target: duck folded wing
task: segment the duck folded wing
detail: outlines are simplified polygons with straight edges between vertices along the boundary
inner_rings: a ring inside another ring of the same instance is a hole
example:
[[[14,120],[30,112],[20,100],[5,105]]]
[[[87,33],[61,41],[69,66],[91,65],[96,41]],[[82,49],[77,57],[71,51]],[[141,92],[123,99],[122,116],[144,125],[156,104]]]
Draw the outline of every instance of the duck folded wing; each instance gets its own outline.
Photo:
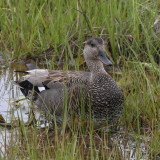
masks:
[[[61,71],[59,70],[57,71],[45,69],[33,69],[35,70],[23,71],[15,71],[18,72],[22,72],[28,75],[23,76],[24,80],[28,80],[33,86],[44,87],[49,89],[51,88],[55,88],[56,85],[69,85],[84,83],[88,80],[89,74],[89,72],[73,71]]]

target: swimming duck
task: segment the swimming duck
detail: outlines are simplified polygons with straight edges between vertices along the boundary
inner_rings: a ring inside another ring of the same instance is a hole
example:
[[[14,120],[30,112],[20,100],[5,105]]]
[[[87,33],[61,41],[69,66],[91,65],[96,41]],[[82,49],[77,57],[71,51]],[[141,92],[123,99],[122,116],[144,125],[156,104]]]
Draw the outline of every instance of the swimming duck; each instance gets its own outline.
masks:
[[[24,80],[15,82],[19,86],[22,93],[36,105],[39,109],[48,114],[54,115],[57,123],[61,125],[63,118],[63,111],[65,107],[67,107],[68,117],[75,113],[79,116],[83,113],[86,118],[90,115],[92,116],[94,125],[95,128],[99,128],[107,123],[113,123],[117,119],[118,119],[123,108],[122,104],[124,100],[122,89],[118,86],[111,76],[105,71],[103,64],[108,65],[112,65],[112,62],[106,57],[106,53],[104,47],[104,43],[103,39],[99,37],[94,37],[85,42],[85,46],[83,52],[84,57],[89,70],[89,72],[75,71],[50,70],[46,69],[35,69],[27,71],[17,71],[27,74],[23,76]],[[40,91],[38,87],[45,87],[45,90]]]

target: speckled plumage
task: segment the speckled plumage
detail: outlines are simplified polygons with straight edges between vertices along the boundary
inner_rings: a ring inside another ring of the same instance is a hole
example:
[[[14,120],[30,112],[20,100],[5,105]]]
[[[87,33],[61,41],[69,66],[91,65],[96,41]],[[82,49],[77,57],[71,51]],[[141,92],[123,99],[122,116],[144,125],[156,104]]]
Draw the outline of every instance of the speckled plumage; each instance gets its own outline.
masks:
[[[40,108],[43,112],[50,114],[54,114],[58,123],[62,123],[62,115],[64,107],[64,102],[67,107],[69,117],[74,112],[81,116],[81,109],[83,105],[86,119],[91,113],[93,120],[95,128],[98,128],[107,123],[111,123],[118,118],[123,108],[122,104],[124,100],[122,91],[121,89],[112,78],[104,69],[103,64],[112,65],[105,55],[104,43],[102,39],[98,37],[95,38],[92,38],[87,41],[83,52],[85,60],[88,66],[89,72],[73,71],[60,71],[36,69],[24,72],[28,74],[24,77],[24,81],[16,82],[21,88],[22,93],[26,96],[28,96],[30,92],[34,90],[30,99],[33,100],[34,104]],[[39,86],[44,86],[46,90],[40,92],[38,89]]]

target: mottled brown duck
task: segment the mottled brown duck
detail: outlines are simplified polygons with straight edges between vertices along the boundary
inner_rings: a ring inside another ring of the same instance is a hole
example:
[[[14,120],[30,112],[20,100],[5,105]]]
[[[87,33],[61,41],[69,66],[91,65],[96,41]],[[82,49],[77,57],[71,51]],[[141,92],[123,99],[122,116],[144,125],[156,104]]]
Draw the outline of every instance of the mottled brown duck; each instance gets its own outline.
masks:
[[[121,89],[116,83],[113,79],[105,70],[103,64],[108,65],[112,64],[110,60],[106,57],[106,53],[104,47],[104,42],[102,38],[97,37],[95,38],[91,38],[85,42],[85,46],[83,52],[85,60],[89,70],[89,72],[75,71],[50,70],[46,69],[35,69],[27,71],[20,71],[25,73],[24,80],[15,83],[19,85],[22,92],[26,97],[33,101],[33,102],[39,109],[48,114],[54,115],[57,123],[61,125],[63,118],[64,108],[67,107],[68,115],[68,121],[71,115],[77,113],[78,117],[82,115],[87,119],[90,115],[93,120],[94,127],[98,128],[109,123],[109,124],[115,121],[119,117],[121,112],[123,108],[122,104],[124,100],[123,94]],[[40,91],[38,87],[45,87],[46,90]]]

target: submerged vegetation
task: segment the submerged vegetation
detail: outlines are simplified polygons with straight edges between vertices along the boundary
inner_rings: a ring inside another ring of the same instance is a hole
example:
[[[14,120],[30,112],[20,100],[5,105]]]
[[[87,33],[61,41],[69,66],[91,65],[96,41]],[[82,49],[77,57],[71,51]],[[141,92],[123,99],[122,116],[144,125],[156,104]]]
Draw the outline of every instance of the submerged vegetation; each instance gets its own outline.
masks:
[[[118,125],[125,138],[129,135],[134,139],[137,148],[133,158],[137,159],[157,159],[160,154],[160,64],[160,35],[156,35],[153,30],[152,25],[157,17],[160,6],[159,0],[150,1],[148,0],[89,0],[85,1],[79,0],[55,0],[57,1],[49,0],[0,0],[0,46],[4,62],[16,62],[27,61],[32,59],[37,63],[41,63],[48,68],[80,70],[82,67],[86,70],[82,53],[83,46],[83,42],[89,37],[99,36],[105,39],[108,52],[108,56],[114,63],[120,74],[113,72],[111,73],[114,78],[124,90],[125,98],[125,108]],[[21,122],[19,127],[16,131],[12,130],[11,142],[7,145],[5,154],[2,154],[4,158],[9,159],[91,159],[130,159],[131,155],[125,154],[122,148],[118,147],[117,142],[109,140],[112,133],[98,133],[89,128],[85,129],[79,127],[78,122],[70,129],[65,129],[61,131],[57,129],[48,132],[47,127],[43,131],[38,128],[32,127],[27,127]],[[147,152],[144,158],[141,148],[141,140],[144,144]]]

